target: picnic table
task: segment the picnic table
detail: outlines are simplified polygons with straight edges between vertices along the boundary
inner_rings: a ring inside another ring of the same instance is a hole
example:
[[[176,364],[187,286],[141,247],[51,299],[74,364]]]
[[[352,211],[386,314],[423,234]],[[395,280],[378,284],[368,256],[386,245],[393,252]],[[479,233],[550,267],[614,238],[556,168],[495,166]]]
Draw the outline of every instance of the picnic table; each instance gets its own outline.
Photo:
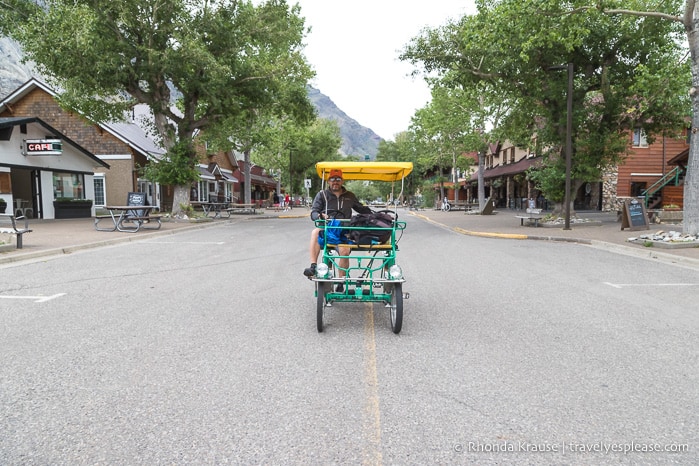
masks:
[[[157,230],[162,226],[161,219],[161,215],[152,215],[151,213],[153,206],[132,206],[106,206],[105,209],[109,211],[109,215],[99,215],[95,217],[95,229],[98,231],[105,231],[136,232],[142,229],[150,229]],[[99,223],[105,220],[111,220],[112,224],[106,228],[100,227]]]
[[[214,213],[213,218],[221,218],[222,213],[226,212],[229,218],[231,213],[227,210],[230,204],[229,202],[212,202],[198,201],[194,201],[190,204],[195,207],[201,207],[206,217],[208,217],[210,213]]]

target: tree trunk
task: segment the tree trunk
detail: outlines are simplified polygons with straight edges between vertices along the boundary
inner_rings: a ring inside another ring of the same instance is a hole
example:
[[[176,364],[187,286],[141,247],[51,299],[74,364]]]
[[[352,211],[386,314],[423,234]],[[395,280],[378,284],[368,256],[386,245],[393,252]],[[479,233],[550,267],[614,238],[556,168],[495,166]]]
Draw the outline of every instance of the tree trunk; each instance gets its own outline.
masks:
[[[248,204],[252,203],[251,196],[251,173],[250,150],[248,149],[244,151],[244,203]]]
[[[459,194],[458,177],[457,175],[458,171],[456,165],[456,156],[454,156],[453,159],[452,173],[452,177],[454,193],[454,202],[458,201],[459,199]]]
[[[485,169],[485,152],[481,150],[478,154],[478,195],[479,211],[481,212],[485,209],[485,205],[486,201],[485,196],[484,171]]]
[[[695,20],[696,12],[692,15],[696,7],[694,0],[687,0],[685,11],[691,14],[685,17],[692,22],[685,25],[691,57],[692,86],[690,93],[693,108],[691,144],[688,156],[687,171],[684,183],[683,206],[683,233],[694,235],[699,234],[699,132],[699,86],[699,31]]]
[[[173,196],[172,215],[177,216],[181,214],[182,210],[182,206],[187,206],[190,202],[190,186],[185,186],[179,185],[174,187],[173,192]]]
[[[556,201],[554,204],[554,208],[552,214],[563,218],[565,215],[565,201]],[[571,198],[570,203],[570,213],[572,219],[576,214],[574,207],[574,200],[575,199]]]

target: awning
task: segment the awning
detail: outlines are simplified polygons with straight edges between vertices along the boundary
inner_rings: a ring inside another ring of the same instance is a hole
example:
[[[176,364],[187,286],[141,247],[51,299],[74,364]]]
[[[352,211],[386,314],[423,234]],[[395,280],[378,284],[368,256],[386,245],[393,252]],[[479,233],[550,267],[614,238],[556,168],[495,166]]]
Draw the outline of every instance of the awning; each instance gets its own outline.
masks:
[[[529,168],[540,164],[542,160],[541,156],[532,158],[525,158],[515,163],[498,166],[484,171],[484,179],[489,179],[503,176],[512,175],[525,172]]]
[[[261,185],[269,187],[276,188],[277,183],[275,179],[267,176],[254,174],[250,173],[251,184],[256,185]]]

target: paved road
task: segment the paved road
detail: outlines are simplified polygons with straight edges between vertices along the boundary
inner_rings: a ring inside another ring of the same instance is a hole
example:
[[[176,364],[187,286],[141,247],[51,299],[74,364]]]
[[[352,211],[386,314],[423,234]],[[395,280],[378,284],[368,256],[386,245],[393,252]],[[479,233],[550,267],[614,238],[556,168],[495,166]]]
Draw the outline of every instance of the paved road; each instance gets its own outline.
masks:
[[[658,247],[649,248],[628,242],[629,238],[661,231],[682,230],[680,225],[652,225],[649,230],[635,231],[621,230],[615,214],[599,212],[581,212],[579,217],[594,221],[583,225],[573,224],[571,230],[563,230],[561,226],[553,228],[535,228],[520,225],[520,221],[514,217],[518,211],[504,209],[493,215],[467,215],[462,211],[443,212],[436,210],[409,211],[400,210],[401,217],[415,216],[446,227],[465,235],[536,240],[580,242],[620,253],[649,258],[657,262],[673,263],[699,269],[699,247],[666,249]],[[160,231],[141,231],[136,234],[116,232],[95,232],[92,219],[30,220],[31,233],[25,235],[24,248],[19,250],[12,247],[4,250],[0,246],[0,264],[45,257],[50,255],[71,253],[79,250],[127,241],[136,241],[147,237],[167,235],[187,229],[200,229],[224,222],[238,223],[265,218],[285,219],[308,216],[307,208],[296,208],[286,213],[269,209],[255,216],[235,215],[230,218],[208,223],[195,224],[188,221],[165,221]]]
[[[699,271],[576,244],[470,237],[416,217],[407,217],[408,224],[398,257],[407,274],[404,330],[397,336],[391,332],[387,313],[380,305],[336,304],[328,314],[326,332],[316,333],[314,288],[302,275],[310,222],[306,218],[221,222],[210,227],[0,266],[0,464],[505,464],[698,464],[699,456],[696,434],[699,430],[698,316],[696,306]],[[687,449],[683,452],[599,452],[595,449]]]

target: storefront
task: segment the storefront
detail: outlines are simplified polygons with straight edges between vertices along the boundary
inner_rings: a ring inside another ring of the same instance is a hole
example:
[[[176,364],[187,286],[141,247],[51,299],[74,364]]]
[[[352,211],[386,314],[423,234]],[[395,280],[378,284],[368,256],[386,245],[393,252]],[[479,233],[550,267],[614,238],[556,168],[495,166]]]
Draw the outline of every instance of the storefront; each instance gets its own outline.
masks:
[[[208,165],[200,164],[196,167],[200,176],[200,180],[191,186],[190,201],[209,202],[225,202],[223,201],[231,202],[234,190],[233,185],[238,182],[230,170],[222,169],[217,163],[211,163]]]
[[[35,117],[18,117],[14,118],[0,118],[0,197],[6,201],[8,213],[22,214],[32,218],[52,219],[57,218],[89,217],[94,215],[94,183],[95,169],[99,167],[110,168],[107,164],[42,120]]]

